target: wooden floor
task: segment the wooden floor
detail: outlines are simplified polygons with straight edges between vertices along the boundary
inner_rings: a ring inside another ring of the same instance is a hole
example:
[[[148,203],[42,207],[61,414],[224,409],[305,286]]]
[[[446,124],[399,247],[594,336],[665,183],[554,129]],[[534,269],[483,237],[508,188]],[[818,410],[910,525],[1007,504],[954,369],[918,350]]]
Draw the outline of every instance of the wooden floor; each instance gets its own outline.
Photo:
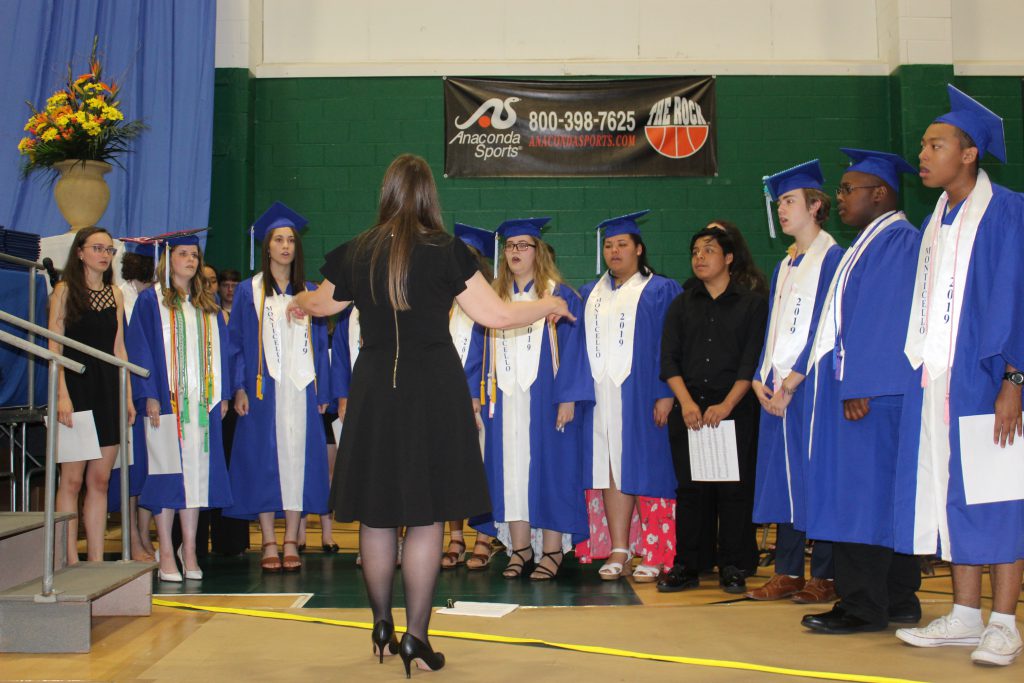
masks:
[[[697,590],[662,595],[650,584],[598,581],[595,566],[570,565],[555,584],[541,588],[524,581],[506,582],[497,577],[504,562],[499,560],[486,577],[468,577],[464,568],[443,573],[438,593],[462,591],[461,597],[500,586],[522,604],[591,605],[595,606],[523,607],[500,620],[436,615],[432,622],[434,648],[446,652],[450,662],[437,681],[555,681],[577,676],[599,681],[767,681],[789,679],[900,681],[1021,681],[1024,663],[999,670],[971,666],[968,648],[917,649],[902,644],[888,631],[852,636],[827,636],[808,632],[798,624],[803,614],[825,608],[788,603],[757,603],[722,593],[712,576]],[[229,591],[211,575],[227,567],[228,560],[213,558],[203,562],[208,578],[184,593],[168,590],[157,596],[152,617],[143,618],[94,618],[93,652],[81,655],[0,655],[0,680],[155,681],[344,679],[349,680],[394,680],[404,673],[397,658],[388,658],[381,667],[371,655],[366,628],[370,619],[354,562],[355,528],[342,525],[333,534],[344,553],[326,556],[312,551],[304,555],[305,568],[287,584],[261,579],[257,552],[229,561],[256,569]],[[926,620],[949,611],[951,588],[947,570],[938,567],[937,576],[925,578],[921,594]],[[772,574],[769,566],[747,582],[754,588]],[[346,590],[317,594],[333,583],[346,584]],[[309,539],[319,548],[319,528],[312,527]],[[119,548],[116,532],[109,538],[111,552]],[[537,639],[546,643],[518,643],[517,638]],[[403,610],[395,610],[396,622],[402,624]]]

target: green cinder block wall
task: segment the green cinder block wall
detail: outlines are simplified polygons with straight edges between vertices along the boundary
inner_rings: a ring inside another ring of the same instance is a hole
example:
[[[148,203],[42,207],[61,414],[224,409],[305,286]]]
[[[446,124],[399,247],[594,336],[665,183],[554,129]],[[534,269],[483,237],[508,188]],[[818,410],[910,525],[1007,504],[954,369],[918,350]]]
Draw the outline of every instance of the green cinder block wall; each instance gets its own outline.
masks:
[[[902,66],[890,77],[724,76],[717,78],[719,176],[712,178],[444,179],[443,80],[434,77],[253,79],[242,69],[218,69],[215,102],[214,169],[208,258],[220,267],[248,267],[248,223],[274,200],[282,200],[312,219],[304,240],[308,273],[312,280],[325,252],[374,223],[379,182],[389,162],[406,151],[424,156],[434,169],[447,225],[457,221],[492,228],[506,218],[545,215],[553,218],[545,237],[555,246],[562,271],[577,286],[594,277],[594,225],[606,218],[644,208],[653,209],[642,225],[654,268],[681,281],[689,277],[688,243],[691,234],[713,218],[734,220],[744,232],[761,267],[769,274],[788,244],[787,238],[769,239],[760,177],[812,158],[820,157],[829,189],[835,187],[846,163],[839,146],[899,151],[914,164],[923,128],[947,107],[944,86],[950,80],[1005,117],[1010,165],[985,164],[997,182],[1023,190],[1021,80],[1013,77],[953,77],[952,66]],[[918,224],[938,196],[908,175],[904,183],[905,207],[912,221]],[[854,236],[833,214],[828,227],[844,245]]]

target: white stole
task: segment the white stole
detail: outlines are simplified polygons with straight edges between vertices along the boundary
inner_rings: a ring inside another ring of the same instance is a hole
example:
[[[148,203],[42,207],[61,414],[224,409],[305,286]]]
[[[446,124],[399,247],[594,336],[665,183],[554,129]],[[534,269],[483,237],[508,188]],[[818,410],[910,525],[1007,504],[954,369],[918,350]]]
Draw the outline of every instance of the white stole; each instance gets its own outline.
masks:
[[[350,369],[354,367],[355,363],[360,351],[362,343],[361,334],[361,329],[358,309],[354,307],[349,316],[348,337],[347,342],[348,344]]]
[[[186,368],[187,386],[178,388],[189,396],[189,422],[181,424],[180,463],[157,463],[153,466],[155,471],[174,472],[181,470],[187,508],[207,507],[209,500],[209,455],[203,452],[203,439],[199,425],[198,398],[202,381],[198,337],[200,332],[196,325],[195,309],[189,299],[181,303],[185,329]],[[220,409],[220,398],[222,394],[221,359],[221,348],[217,313],[204,313],[210,333],[210,371],[213,376],[214,385],[209,407],[210,412]],[[157,282],[154,286],[161,321],[163,345],[168,387],[172,387],[177,378],[171,376],[171,357],[177,351],[171,345],[171,328],[173,324],[173,313],[163,303],[163,285]]]
[[[524,391],[528,391],[537,378],[541,347],[543,340],[545,327],[543,317],[529,325],[509,330],[495,330],[495,367],[498,387],[507,395],[516,383]],[[531,301],[538,299],[535,286],[526,291],[512,293],[512,302]]]
[[[133,311],[139,295],[139,293],[132,281],[126,281],[119,285],[123,298],[123,307],[126,323],[130,323]]]
[[[945,192],[940,196],[923,236],[916,274],[912,313],[908,325],[905,354],[915,369],[924,363],[926,371],[925,381],[936,378],[952,367],[970,261],[979,224],[987,209],[993,193],[991,183],[986,172],[980,169],[975,187],[965,200],[944,238],[941,238],[941,226],[948,202],[948,196]]]
[[[284,293],[263,297],[263,273],[257,273],[252,279],[253,300],[257,318],[261,315],[260,306],[262,301],[262,335],[263,355],[267,365],[268,374],[280,384],[282,376],[287,375],[296,389],[302,389],[315,379],[315,370],[310,333],[310,324],[295,322],[287,318],[286,309],[292,296]],[[283,357],[286,348],[292,357],[286,363]],[[287,372],[282,371],[287,366]]]
[[[843,320],[843,300],[845,291],[854,268],[873,241],[891,225],[907,218],[902,211],[892,211],[878,217],[862,231],[843,255],[831,282],[822,311],[813,345],[813,357],[809,359],[808,370],[829,352],[835,348],[838,340],[840,347],[837,353],[837,370],[839,380],[843,380],[845,361],[845,350],[842,344],[840,332]]]
[[[636,273],[620,287],[613,289],[610,272],[606,272],[598,281],[588,297],[586,304],[585,318],[586,343],[593,379],[599,384],[608,376],[619,388],[630,374],[632,365],[637,306],[644,289],[653,276]]]
[[[457,303],[453,303],[450,313],[449,324],[449,331],[451,336],[456,350],[459,355],[461,364],[465,367],[471,345],[474,322],[461,308]]]
[[[774,370],[774,384],[776,389],[790,372],[807,342],[822,264],[827,252],[837,241],[823,229],[814,240],[798,265],[794,265],[795,258],[789,255],[783,261],[777,278],[772,311],[760,375],[763,380],[767,379],[770,370]]]

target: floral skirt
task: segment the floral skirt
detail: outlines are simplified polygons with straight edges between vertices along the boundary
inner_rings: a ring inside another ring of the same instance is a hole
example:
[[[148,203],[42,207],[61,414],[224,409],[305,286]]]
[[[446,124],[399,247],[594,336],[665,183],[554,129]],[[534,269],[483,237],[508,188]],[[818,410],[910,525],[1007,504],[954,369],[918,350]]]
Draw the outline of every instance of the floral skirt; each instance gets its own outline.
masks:
[[[671,499],[638,497],[630,526],[629,547],[633,555],[640,558],[642,564],[657,567],[663,566],[671,567],[674,561],[676,536],[675,519],[676,501]],[[576,546],[575,555],[580,563],[587,564],[596,559],[606,559],[611,553],[612,547],[608,523],[604,508],[602,490],[592,490],[586,492],[590,538]]]

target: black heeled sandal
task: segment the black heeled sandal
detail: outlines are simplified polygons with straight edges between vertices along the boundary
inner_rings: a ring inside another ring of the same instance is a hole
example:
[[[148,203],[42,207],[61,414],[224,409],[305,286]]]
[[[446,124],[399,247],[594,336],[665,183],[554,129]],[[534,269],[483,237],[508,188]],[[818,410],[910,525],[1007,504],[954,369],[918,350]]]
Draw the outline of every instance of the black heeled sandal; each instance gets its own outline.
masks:
[[[543,552],[540,560],[536,563],[536,567],[529,576],[529,580],[539,582],[552,580],[557,576],[564,558],[564,552],[560,550],[552,552]],[[542,565],[545,558],[550,558],[556,567],[553,571]],[[555,556],[559,556],[556,562]]]
[[[385,645],[387,646],[390,656],[399,653],[399,643],[394,630],[394,625],[384,620],[376,621],[371,634],[374,647],[374,654],[378,655],[380,663],[383,663]]]
[[[533,562],[532,546],[526,546],[526,547],[512,550],[511,557],[509,561],[509,565],[503,570],[502,575],[504,579],[515,579],[520,577],[527,568],[528,564]],[[515,565],[511,564],[512,560],[517,557],[520,559],[522,563]],[[531,551],[531,555],[528,560],[523,553],[526,551]]]
[[[443,653],[436,652],[429,646],[407,632],[403,636],[399,648],[399,653],[404,665],[407,678],[411,678],[411,665],[414,660],[421,670],[432,671],[437,671],[445,666],[445,658]]]

